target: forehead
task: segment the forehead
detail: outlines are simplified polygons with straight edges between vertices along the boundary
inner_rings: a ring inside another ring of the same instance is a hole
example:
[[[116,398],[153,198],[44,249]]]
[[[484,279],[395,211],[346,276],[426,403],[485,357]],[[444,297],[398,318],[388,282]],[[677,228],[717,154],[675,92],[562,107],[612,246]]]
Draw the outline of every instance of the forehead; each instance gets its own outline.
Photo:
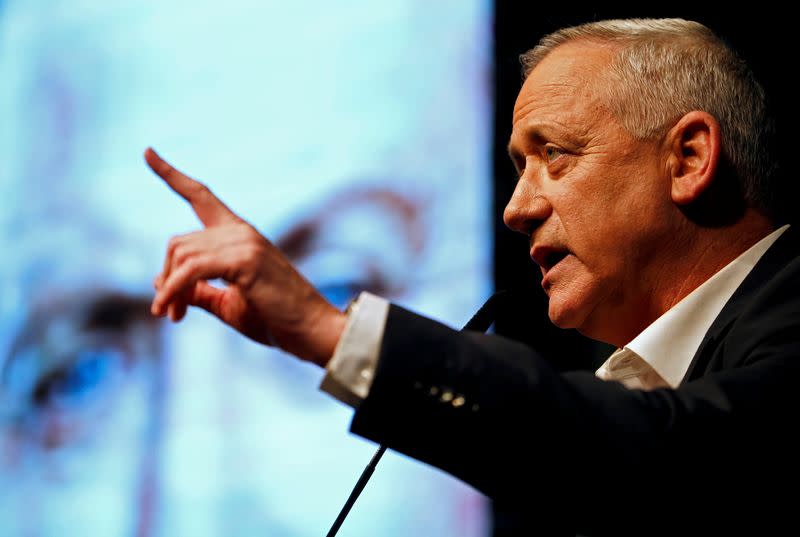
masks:
[[[518,96],[514,107],[513,122],[515,128],[533,119],[549,119],[559,122],[568,117],[579,115],[599,105],[599,99],[607,70],[615,52],[611,45],[593,42],[579,42],[560,45],[544,57],[528,75]]]

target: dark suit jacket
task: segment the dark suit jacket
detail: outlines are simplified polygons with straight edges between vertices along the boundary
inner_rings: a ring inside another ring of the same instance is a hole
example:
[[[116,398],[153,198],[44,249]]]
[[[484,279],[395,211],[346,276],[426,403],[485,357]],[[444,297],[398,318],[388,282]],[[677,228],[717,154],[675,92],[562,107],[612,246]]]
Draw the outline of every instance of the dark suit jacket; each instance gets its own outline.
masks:
[[[598,380],[590,370],[559,373],[530,347],[497,336],[459,332],[395,306],[390,309],[378,367],[370,393],[356,411],[351,431],[442,469],[468,483],[501,504],[528,514],[539,535],[562,534],[610,535],[769,534],[778,527],[796,528],[800,510],[796,429],[800,420],[800,263],[797,233],[790,228],[776,241],[733,295],[706,335],[680,388],[649,391],[628,390],[619,383]]]

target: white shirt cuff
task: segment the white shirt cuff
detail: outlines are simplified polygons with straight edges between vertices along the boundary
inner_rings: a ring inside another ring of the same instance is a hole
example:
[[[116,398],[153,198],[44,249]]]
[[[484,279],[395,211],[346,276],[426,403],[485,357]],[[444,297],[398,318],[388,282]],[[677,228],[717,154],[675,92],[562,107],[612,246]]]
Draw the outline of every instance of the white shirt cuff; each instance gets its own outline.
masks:
[[[352,307],[344,331],[328,364],[326,374],[319,388],[356,409],[369,392],[377,365],[386,321],[388,315],[389,301],[366,292],[362,292]]]

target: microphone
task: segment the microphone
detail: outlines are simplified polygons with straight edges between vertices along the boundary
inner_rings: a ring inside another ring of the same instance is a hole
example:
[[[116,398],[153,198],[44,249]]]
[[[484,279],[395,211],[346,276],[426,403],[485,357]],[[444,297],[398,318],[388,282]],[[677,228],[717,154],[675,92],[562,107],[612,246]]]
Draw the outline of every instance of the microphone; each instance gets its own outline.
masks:
[[[481,306],[467,323],[463,326],[462,331],[473,331],[486,332],[496,320],[498,311],[501,309],[501,305],[505,305],[510,296],[509,291],[505,290],[501,290],[496,292]]]
[[[505,303],[510,296],[508,291],[502,290],[495,293],[483,304],[463,327],[461,331],[475,331],[484,332],[489,329],[494,322],[501,305]],[[387,449],[386,446],[381,445],[365,468],[336,519],[325,537],[334,537],[344,521],[372,475],[379,461]]]

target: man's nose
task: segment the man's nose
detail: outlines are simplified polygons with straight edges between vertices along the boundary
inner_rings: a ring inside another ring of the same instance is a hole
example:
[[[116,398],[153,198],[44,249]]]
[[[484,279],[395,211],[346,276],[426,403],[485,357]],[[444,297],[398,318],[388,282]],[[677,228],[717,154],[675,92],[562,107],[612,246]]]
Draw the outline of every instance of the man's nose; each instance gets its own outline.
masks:
[[[504,211],[504,222],[511,229],[530,236],[535,229],[549,217],[552,212],[552,207],[549,201],[528,182],[522,178],[517,184],[513,194]]]

